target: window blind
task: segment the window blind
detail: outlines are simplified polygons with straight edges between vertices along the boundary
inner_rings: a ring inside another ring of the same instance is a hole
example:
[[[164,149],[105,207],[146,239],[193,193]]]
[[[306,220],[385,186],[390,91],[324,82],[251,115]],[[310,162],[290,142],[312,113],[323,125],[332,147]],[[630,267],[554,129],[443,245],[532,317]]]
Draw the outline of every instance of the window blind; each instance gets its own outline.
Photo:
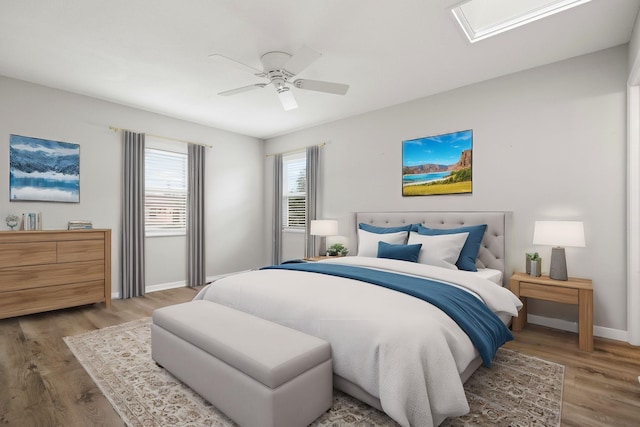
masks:
[[[148,235],[184,234],[186,230],[187,186],[187,154],[151,148],[146,148],[145,153],[145,230]]]
[[[283,228],[304,229],[306,225],[306,154],[304,152],[283,156],[283,220]]]

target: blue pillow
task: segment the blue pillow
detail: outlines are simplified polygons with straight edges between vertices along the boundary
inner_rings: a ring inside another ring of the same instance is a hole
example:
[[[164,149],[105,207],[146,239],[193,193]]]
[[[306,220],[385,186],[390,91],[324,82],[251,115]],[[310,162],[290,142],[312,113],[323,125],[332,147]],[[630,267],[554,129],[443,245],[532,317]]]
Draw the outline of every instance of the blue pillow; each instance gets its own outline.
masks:
[[[418,260],[422,244],[405,245],[391,244],[381,241],[378,244],[378,251],[377,258],[384,258],[400,260],[412,262],[417,262]]]
[[[477,271],[476,262],[481,243],[487,227],[486,223],[481,225],[469,226],[452,229],[431,229],[418,224],[418,234],[425,235],[433,235],[452,234],[468,232],[469,234],[465,243],[461,251],[456,265],[458,269],[475,272]]]
[[[363,223],[359,223],[359,228],[366,231],[378,234],[382,234],[393,233],[404,231],[408,232],[411,230],[412,224],[404,226],[392,227],[378,227]]]

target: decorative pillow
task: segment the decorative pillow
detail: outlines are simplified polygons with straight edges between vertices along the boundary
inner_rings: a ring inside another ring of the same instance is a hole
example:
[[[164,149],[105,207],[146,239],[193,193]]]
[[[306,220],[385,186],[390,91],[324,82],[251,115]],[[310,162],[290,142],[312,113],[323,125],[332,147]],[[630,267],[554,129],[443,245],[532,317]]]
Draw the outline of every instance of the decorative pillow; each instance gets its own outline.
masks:
[[[406,244],[408,232],[404,231],[389,233],[374,233],[366,231],[362,229],[358,229],[358,256],[372,257],[376,257],[378,252],[378,242],[382,241],[391,244]]]
[[[407,226],[389,227],[379,227],[363,223],[360,223],[358,228],[366,231],[379,234],[394,233],[402,231],[409,232],[412,228],[413,224],[405,225]]]
[[[419,263],[437,266],[456,270],[458,269],[455,264],[467,239],[469,233],[446,234],[438,235],[421,235],[415,232],[411,232],[408,241],[409,245],[422,243],[422,246],[418,260]]]
[[[377,258],[384,258],[400,260],[412,262],[417,262],[419,257],[422,244],[405,245],[403,244],[399,245],[386,243],[381,240],[378,244],[378,249]]]
[[[461,270],[477,272],[476,261],[482,240],[486,230],[487,226],[485,223],[480,225],[468,226],[451,229],[438,229],[428,228],[418,224],[417,232],[421,235],[433,235],[454,234],[468,232],[469,235],[463,247],[459,257],[455,265]]]

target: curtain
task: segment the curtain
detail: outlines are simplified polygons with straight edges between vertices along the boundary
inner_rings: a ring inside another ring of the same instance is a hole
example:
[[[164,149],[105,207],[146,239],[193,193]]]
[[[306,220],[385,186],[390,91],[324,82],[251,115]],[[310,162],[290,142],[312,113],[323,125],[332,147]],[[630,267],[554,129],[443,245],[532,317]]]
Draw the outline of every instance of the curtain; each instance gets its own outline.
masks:
[[[283,185],[283,161],[281,153],[273,156],[274,160],[274,177],[273,175],[274,191],[273,228],[272,232],[273,236],[272,243],[272,264],[277,265],[282,262],[282,239],[283,193],[282,187]]]
[[[316,237],[310,234],[310,229],[311,221],[317,219],[317,201],[318,185],[319,163],[319,146],[311,146],[306,149],[306,236],[305,257],[311,257],[315,256],[316,250]]]
[[[205,147],[197,144],[189,144],[188,149],[188,189],[187,212],[187,263],[188,267],[187,280],[187,286],[194,287],[206,284],[205,230]]]
[[[121,269],[122,299],[145,295],[145,240],[144,201],[145,184],[144,171],[145,135],[123,130],[124,150],[124,180],[122,212],[121,259]]]

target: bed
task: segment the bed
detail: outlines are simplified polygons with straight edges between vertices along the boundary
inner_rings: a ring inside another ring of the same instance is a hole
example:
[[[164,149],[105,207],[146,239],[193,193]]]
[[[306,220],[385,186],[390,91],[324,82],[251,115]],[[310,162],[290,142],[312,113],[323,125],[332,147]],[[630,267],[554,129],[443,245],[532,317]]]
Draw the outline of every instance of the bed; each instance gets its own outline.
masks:
[[[510,221],[508,212],[379,212],[356,214],[351,235],[351,254],[355,255],[312,263],[295,263],[228,276],[203,289],[195,298],[214,301],[324,339],[331,343],[334,366],[334,387],[385,412],[402,426],[437,426],[446,418],[465,414],[469,409],[462,385],[482,363],[489,366],[491,356],[462,325],[459,313],[445,314],[438,301],[424,301],[421,296],[399,292],[394,287],[396,282],[409,283],[421,293],[430,286],[443,287],[478,308],[481,315],[499,325],[497,347],[510,337],[506,326],[521,307],[520,301],[503,286],[507,279],[505,255]],[[482,228],[477,253],[469,264],[467,245],[477,233],[477,228]],[[350,274],[370,275],[383,283],[370,284]],[[407,240],[400,242],[399,227],[407,231]],[[463,268],[479,270],[474,272],[461,270],[458,265]]]

